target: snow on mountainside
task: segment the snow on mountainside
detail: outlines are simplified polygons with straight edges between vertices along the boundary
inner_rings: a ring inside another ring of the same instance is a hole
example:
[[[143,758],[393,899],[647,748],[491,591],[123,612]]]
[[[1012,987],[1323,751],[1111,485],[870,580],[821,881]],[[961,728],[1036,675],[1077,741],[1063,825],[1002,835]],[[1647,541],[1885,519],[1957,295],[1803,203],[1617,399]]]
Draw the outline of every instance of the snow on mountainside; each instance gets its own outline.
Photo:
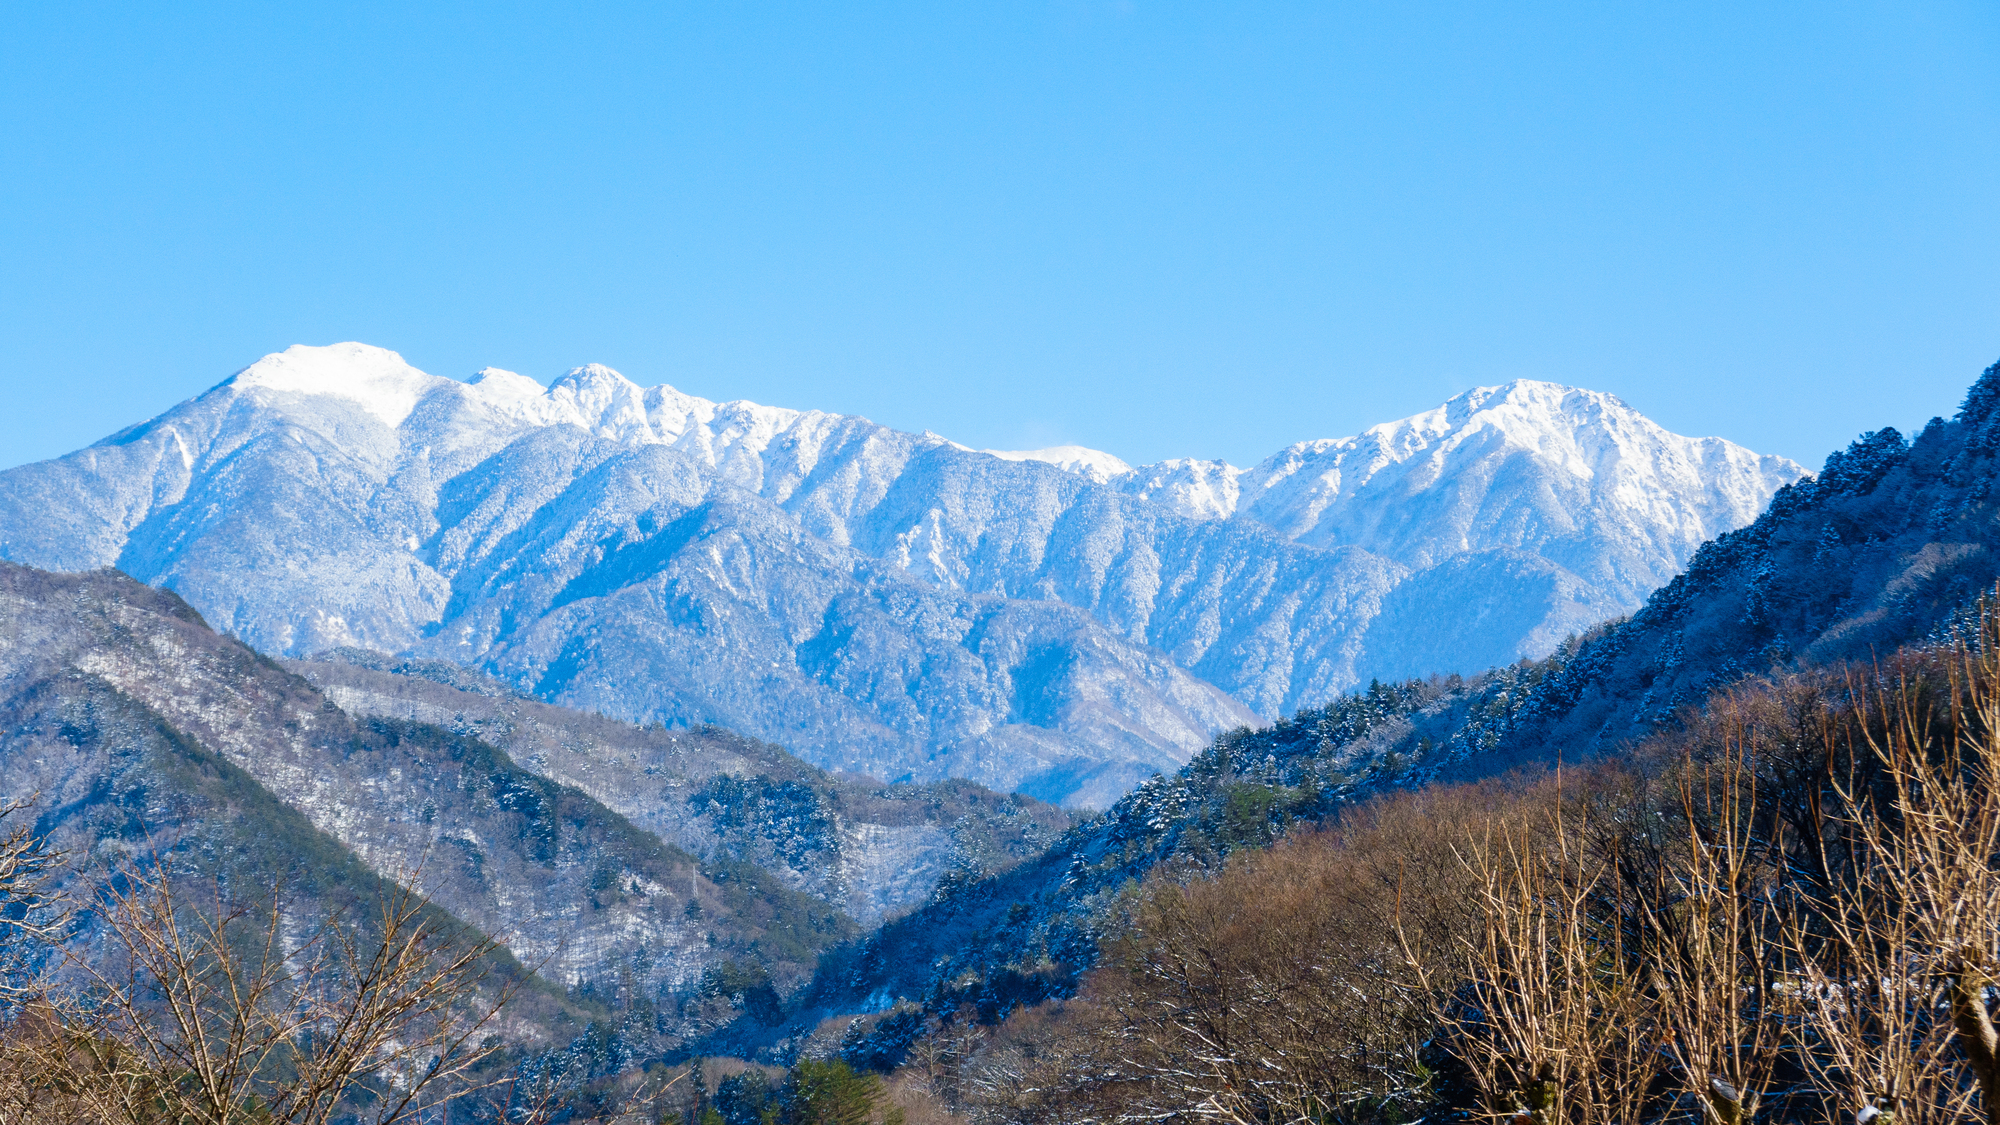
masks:
[[[1114,479],[1114,484],[1121,492],[1151,501],[1176,514],[1195,519],[1223,519],[1235,514],[1240,502],[1242,469],[1214,460],[1172,459],[1135,469]]]
[[[1531,382],[1468,393],[1433,411],[1344,440],[1296,445],[1249,471],[1193,460],[1137,468],[1080,446],[993,455],[850,416],[703,400],[662,385],[645,390],[604,366],[579,367],[548,385],[492,368],[467,383],[425,375],[382,348],[348,343],[271,355],[201,396],[81,452],[0,473],[0,557],[61,571],[112,565],[181,594],[215,624],[274,654],[299,656],[343,645],[455,660],[550,700],[644,722],[713,722],[784,745],[820,765],[923,780],[952,774],[1069,803],[1103,804],[1155,769],[1174,769],[1218,730],[1314,703],[1372,677],[1471,669],[1549,650],[1568,632],[1629,609],[1706,537],[1746,522],[1799,468],[1716,440],[1672,436],[1607,396]]]
[[[1297,541],[1319,545],[1358,543],[1413,567],[1426,567],[1467,551],[1530,550],[1633,603],[1672,577],[1700,543],[1753,520],[1777,488],[1804,475],[1803,467],[1782,457],[1755,454],[1720,438],[1688,438],[1670,433],[1608,394],[1525,380],[1465,392],[1435,409],[1343,439],[1298,443],[1246,472],[1241,510]]]
[[[1757,454],[1719,438],[1690,438],[1670,433],[1610,395],[1538,381],[1522,380],[1466,392],[1431,410],[1348,437],[1296,443],[1247,470],[1216,461],[1177,459],[1118,472],[1095,468],[1086,474],[1193,519],[1246,516],[1300,543],[1322,546],[1355,545],[1420,570],[1469,552],[1524,551],[1547,558],[1631,605],[1674,576],[1700,543],[1753,520],[1776,489],[1805,474],[1802,467],[1783,457]],[[1070,469],[1065,459],[1040,458]]]

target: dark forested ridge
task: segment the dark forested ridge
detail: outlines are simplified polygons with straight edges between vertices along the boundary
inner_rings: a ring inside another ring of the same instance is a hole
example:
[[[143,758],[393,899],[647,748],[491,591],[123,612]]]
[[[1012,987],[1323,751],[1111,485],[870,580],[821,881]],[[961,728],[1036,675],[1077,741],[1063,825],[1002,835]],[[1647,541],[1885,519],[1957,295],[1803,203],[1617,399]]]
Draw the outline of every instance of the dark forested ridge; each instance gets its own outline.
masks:
[[[1819,475],[1782,488],[1756,523],[1703,545],[1685,572],[1652,596],[1637,614],[1584,645],[1537,694],[1535,737],[1547,745],[1595,749],[1618,744],[1647,732],[1715,689],[1750,674],[1882,655],[1948,625],[2000,576],[2000,502],[1992,495],[2000,444],[2000,364],[1985,371],[1951,421],[1936,417],[1911,441],[1890,427],[1869,433],[1828,458]]]
[[[1096,958],[1099,940],[1116,918],[1120,896],[1154,872],[1209,870],[1239,848],[1266,846],[1297,822],[1322,820],[1340,807],[1386,789],[1420,786],[1453,767],[1493,752],[1516,729],[1536,688],[1560,663],[1558,658],[1497,669],[1468,681],[1456,676],[1382,686],[1295,715],[1267,729],[1226,733],[1180,772],[1148,781],[1099,818],[1072,829],[1042,856],[991,879],[948,881],[925,908],[883,926],[856,946],[825,958],[795,1033],[832,1011],[905,999],[936,1015],[970,1005],[990,1017],[1070,990]],[[893,1057],[895,1046],[869,1044],[859,1050]]]
[[[807,971],[818,946],[853,933],[852,920],[762,874],[734,873],[739,886],[761,879],[758,909],[739,915],[713,901],[721,894],[699,858],[659,839],[581,792],[530,772],[482,740],[428,724],[371,717],[355,720],[306,682],[233,640],[213,634],[172,596],[113,573],[56,576],[0,563],[0,597],[6,597],[5,698],[67,714],[76,685],[94,683],[152,714],[177,741],[229,765],[388,878],[418,878],[436,900],[560,976],[595,972],[600,964],[640,955],[657,983],[695,979],[721,952],[758,950],[779,973]],[[76,722],[16,724],[0,740],[11,797],[63,802],[59,794],[100,792],[106,763],[82,751]],[[171,820],[175,805],[163,795],[144,806],[152,819]],[[699,928],[685,918],[690,894],[708,912]]]

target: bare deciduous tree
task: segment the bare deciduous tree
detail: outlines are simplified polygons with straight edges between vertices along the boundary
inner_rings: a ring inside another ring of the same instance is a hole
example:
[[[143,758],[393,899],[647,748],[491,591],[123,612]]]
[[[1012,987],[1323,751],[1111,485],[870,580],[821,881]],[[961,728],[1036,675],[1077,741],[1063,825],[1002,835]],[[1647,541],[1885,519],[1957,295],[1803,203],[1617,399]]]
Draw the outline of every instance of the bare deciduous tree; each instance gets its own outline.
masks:
[[[37,974],[42,955],[60,935],[63,920],[54,881],[64,862],[64,856],[49,847],[46,839],[34,833],[32,824],[19,823],[17,818],[33,807],[33,797],[0,806],[0,826],[8,826],[0,839],[0,1007],[19,1003],[37,994],[40,986]]]
[[[1451,1047],[1477,1083],[1486,1110],[1492,1117],[1544,1125],[1635,1125],[1644,1115],[1648,1090],[1658,1070],[1652,1002],[1635,969],[1620,919],[1603,905],[1617,891],[1610,860],[1588,846],[1588,812],[1563,810],[1560,799],[1545,825],[1526,819],[1496,823],[1488,836],[1467,851],[1466,863],[1480,878],[1475,894],[1485,920],[1466,948],[1464,972],[1468,980],[1460,996]]]
[[[1749,758],[1756,728],[1740,715],[1725,713],[1718,722],[1722,745],[1710,762],[1684,761],[1677,778],[1678,816],[1665,827],[1676,838],[1639,879],[1647,884],[1636,897],[1642,960],[1654,998],[1661,1046],[1680,1091],[1702,1108],[1702,1116],[1720,1125],[1745,1125],[1755,1118],[1774,1082],[1784,1048],[1797,989],[1787,987],[1786,961],[1781,944],[1788,904],[1777,860],[1783,850],[1776,819],[1759,813],[1760,784]]]
[[[1154,884],[1084,992],[1093,1012],[1114,1018],[1091,1038],[1100,1045],[1090,1075],[1093,1089],[1121,1101],[1126,1117],[1266,1123],[1391,1120],[1419,1114],[1432,1097],[1423,1052],[1435,1006],[1413,948],[1428,953],[1448,947],[1469,921],[1469,876],[1451,846],[1485,812],[1476,795],[1400,797],[1357,815],[1334,832],[1304,835],[1264,851],[1242,853],[1219,878]]]
[[[1864,1117],[1891,1116],[1909,1125],[1960,1119],[1978,1103],[1988,1123],[2000,1123],[2000,1060],[1988,995],[1994,989],[2000,928],[2000,645],[1994,615],[1987,614],[1984,645],[1958,648],[1948,663],[1948,707],[1941,724],[1908,679],[1868,695],[1872,721],[1853,724],[1861,768],[1834,782],[1836,841],[1845,854],[1822,865],[1852,874],[1830,886],[1810,921],[1795,928],[1794,947],[1811,956],[1805,961],[1813,1048],[1806,1055],[1820,1081]]]
[[[467,1088],[467,1077],[499,1047],[497,1037],[482,1037],[516,987],[483,971],[494,944],[452,933],[421,893],[388,883],[375,913],[359,927],[334,917],[314,924],[287,913],[276,896],[254,903],[216,891],[200,909],[187,904],[167,871],[152,864],[131,866],[101,884],[96,941],[67,951],[67,968],[82,987],[45,991],[27,1020],[17,1022],[9,1047],[28,1086],[61,1095],[43,1100],[41,1115],[140,1125],[168,1122],[219,1125],[254,1120],[299,1125],[323,1125],[338,1112],[380,1125],[413,1119]]]

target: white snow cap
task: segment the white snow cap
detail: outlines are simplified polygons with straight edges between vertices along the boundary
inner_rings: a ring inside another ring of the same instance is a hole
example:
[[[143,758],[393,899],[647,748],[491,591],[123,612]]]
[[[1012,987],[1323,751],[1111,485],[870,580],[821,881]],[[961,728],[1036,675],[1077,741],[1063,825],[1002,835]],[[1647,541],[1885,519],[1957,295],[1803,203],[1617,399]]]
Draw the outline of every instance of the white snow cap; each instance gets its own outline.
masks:
[[[1121,459],[1110,453],[1076,445],[1061,445],[1042,449],[1022,451],[981,450],[981,452],[1006,460],[1043,462],[1102,483],[1130,471],[1131,467]]]
[[[530,377],[511,371],[494,367],[486,367],[477,372],[467,381],[469,385],[500,396],[524,398],[542,396],[545,392],[543,385]]]
[[[280,353],[269,354],[234,376],[228,383],[240,389],[263,388],[287,393],[334,397],[354,402],[392,428],[401,424],[425,393],[444,380],[424,373],[409,365],[395,351],[356,342],[346,342],[324,346],[293,345]]]

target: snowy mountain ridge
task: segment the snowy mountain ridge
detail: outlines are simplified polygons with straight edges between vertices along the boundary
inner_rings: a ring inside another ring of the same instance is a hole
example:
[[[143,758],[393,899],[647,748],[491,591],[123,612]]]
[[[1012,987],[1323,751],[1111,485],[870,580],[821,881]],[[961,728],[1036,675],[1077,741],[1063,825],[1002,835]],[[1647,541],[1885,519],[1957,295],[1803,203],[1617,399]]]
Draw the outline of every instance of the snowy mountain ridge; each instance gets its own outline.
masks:
[[[0,557],[59,571],[113,566],[180,593],[213,623],[276,655],[299,656],[344,645],[456,661],[547,699],[642,722],[717,723],[788,746],[817,764],[915,780],[954,775],[1073,803],[1101,804],[1150,772],[1182,763],[1217,730],[1318,703],[1369,678],[1464,670],[1549,651],[1565,634],[1632,608],[1705,538],[1745,523],[1799,467],[1719,441],[1672,436],[1609,396],[1531,381],[1466,393],[1436,409],[1344,439],[1298,443],[1248,470],[1191,459],[1137,467],[1080,446],[995,455],[852,416],[703,399],[589,364],[542,385],[493,367],[464,382],[423,374],[386,349],[343,343],[269,355],[203,395],[73,455],[0,473]]]
[[[1670,433],[1609,394],[1531,379],[1465,391],[1435,408],[1346,437],[1297,442],[1247,469],[1216,461],[1176,459],[1130,468],[1110,454],[1075,446],[998,456],[1038,459],[1077,472],[1195,519],[1252,518],[1295,540],[1328,546],[1349,541],[1420,567],[1461,552],[1520,545],[1507,529],[1480,521],[1477,506],[1464,506],[1458,519],[1400,534],[1370,520],[1381,511],[1448,481],[1498,446],[1530,456],[1582,488],[1582,498],[1560,522],[1564,531],[1587,525],[1595,532],[1656,538],[1663,554],[1678,558],[1718,532],[1752,521],[1769,497],[1769,481],[1797,479],[1805,470],[1784,457],[1758,455],[1720,438],[1689,438]],[[1653,566],[1631,575],[1604,575],[1638,596],[1664,582],[1674,573]]]

